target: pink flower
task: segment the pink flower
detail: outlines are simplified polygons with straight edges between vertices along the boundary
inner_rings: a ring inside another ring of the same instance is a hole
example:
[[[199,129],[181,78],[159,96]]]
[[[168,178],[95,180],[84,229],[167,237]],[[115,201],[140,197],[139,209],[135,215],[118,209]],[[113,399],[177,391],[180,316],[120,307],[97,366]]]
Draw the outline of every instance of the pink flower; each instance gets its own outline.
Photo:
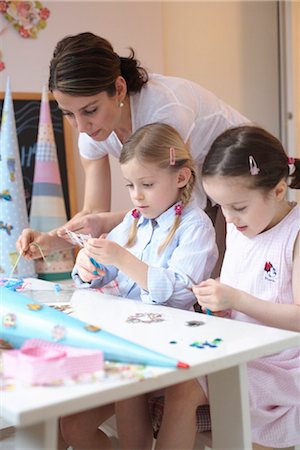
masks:
[[[5,68],[5,63],[2,61],[0,61],[0,72],[4,70]]]
[[[6,1],[0,1],[0,11],[1,13],[5,13],[8,7],[8,5]]]
[[[20,27],[19,30],[18,29],[20,35],[24,38],[29,38],[30,36],[30,32],[26,29],[24,27]]]
[[[39,13],[40,18],[43,20],[47,20],[50,14],[50,10],[47,8],[42,8]]]

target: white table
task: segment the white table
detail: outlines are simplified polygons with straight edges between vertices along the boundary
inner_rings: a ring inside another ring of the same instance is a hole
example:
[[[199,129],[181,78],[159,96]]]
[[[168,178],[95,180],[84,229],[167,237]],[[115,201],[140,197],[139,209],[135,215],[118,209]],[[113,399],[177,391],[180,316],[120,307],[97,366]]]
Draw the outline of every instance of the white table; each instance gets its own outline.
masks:
[[[207,374],[209,381],[213,447],[220,450],[225,448],[241,450],[251,448],[250,424],[247,387],[246,363],[251,360],[299,345],[299,337],[298,333],[234,321],[171,308],[143,304],[138,302],[105,295],[91,290],[77,290],[72,294],[71,301],[76,316],[82,320],[99,326],[113,333],[190,364],[190,369],[176,369],[153,368],[153,376],[142,381],[132,380],[111,380],[95,383],[57,387],[29,387],[3,392],[1,415],[17,428],[16,437],[16,449],[54,449],[56,444],[57,419],[60,416],[103,405]],[[160,313],[165,321],[145,324],[126,322],[128,317],[137,313]],[[210,341],[216,338],[221,338],[223,342],[216,348],[198,349],[189,345],[196,341]],[[192,320],[203,321],[203,325],[196,327],[187,326],[187,322]],[[60,297],[49,290],[49,302]],[[39,294],[35,292],[33,298],[38,299]]]

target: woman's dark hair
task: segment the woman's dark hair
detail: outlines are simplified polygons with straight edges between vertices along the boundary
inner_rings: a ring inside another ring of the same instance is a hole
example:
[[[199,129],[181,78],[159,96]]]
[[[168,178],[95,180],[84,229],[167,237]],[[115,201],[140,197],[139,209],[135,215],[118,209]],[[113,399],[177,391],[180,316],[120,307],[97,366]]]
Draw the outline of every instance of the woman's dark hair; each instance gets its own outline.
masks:
[[[216,175],[233,177],[238,176],[249,177],[249,186],[253,188],[268,191],[274,188],[280,180],[290,178],[289,188],[300,189],[300,160],[295,158],[292,165],[279,140],[267,131],[257,126],[250,126],[246,125],[228,129],[215,139],[204,161],[202,172],[202,178]],[[252,156],[259,170],[256,175],[251,175],[250,168],[250,160]],[[290,175],[290,167],[293,168]]]
[[[131,53],[129,57],[121,57],[115,53],[111,44],[105,39],[89,32],[85,32],[72,36],[68,36],[59,41],[54,51],[52,59],[50,63],[50,70],[48,87],[50,91],[58,90],[69,95],[80,96],[92,96],[104,91],[111,96],[115,94],[115,81],[118,76],[123,76],[127,84],[127,93],[135,92],[139,92],[143,86],[148,80],[148,75],[146,71],[135,58],[134,50],[130,48]]]

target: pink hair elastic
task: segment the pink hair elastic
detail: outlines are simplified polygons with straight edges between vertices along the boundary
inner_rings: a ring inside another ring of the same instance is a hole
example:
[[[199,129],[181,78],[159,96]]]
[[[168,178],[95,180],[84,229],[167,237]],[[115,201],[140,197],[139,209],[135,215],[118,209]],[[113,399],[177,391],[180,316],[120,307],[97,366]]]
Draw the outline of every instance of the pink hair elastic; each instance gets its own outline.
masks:
[[[176,163],[175,149],[174,147],[170,147],[170,165],[175,165]]]
[[[138,219],[140,216],[140,211],[139,213],[138,209],[133,209],[131,213],[131,214],[134,219]]]
[[[253,156],[250,155],[249,158],[249,164],[250,174],[254,176],[257,175],[260,171],[260,170]]]
[[[181,216],[182,214],[183,206],[181,204],[177,204],[174,209],[175,209],[175,215],[177,216]]]
[[[295,169],[295,158],[293,157],[288,157],[289,174],[290,175],[292,175]]]

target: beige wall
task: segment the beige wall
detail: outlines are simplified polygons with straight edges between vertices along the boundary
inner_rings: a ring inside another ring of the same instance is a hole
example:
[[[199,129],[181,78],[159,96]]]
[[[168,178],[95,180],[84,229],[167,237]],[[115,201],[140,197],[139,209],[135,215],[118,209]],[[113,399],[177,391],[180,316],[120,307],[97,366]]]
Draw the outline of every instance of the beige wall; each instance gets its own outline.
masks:
[[[11,27],[0,37],[0,44],[7,69],[0,73],[0,89],[4,91],[6,75],[10,75],[13,91],[39,92],[43,84],[47,81],[49,61],[55,44],[63,36],[89,30],[104,36],[110,40],[118,52],[125,55],[129,46],[135,47],[138,57],[149,70],[189,78],[203,85],[250,118],[277,134],[279,133],[277,50],[276,1],[223,1],[219,2],[209,1],[188,2],[184,1],[107,2],[69,1],[46,1],[42,3],[52,11],[46,29],[41,31],[37,40],[22,39]],[[117,164],[114,160],[113,167],[113,210],[130,206],[130,202]],[[82,205],[82,198],[84,179],[77,152],[75,135],[74,144],[74,155],[76,171],[78,205]],[[2,16],[0,30],[5,24]]]
[[[201,1],[199,2],[164,2],[163,7],[163,30],[165,71],[169,74],[174,74],[194,80],[213,92],[254,121],[265,127],[279,136],[279,119],[277,29],[276,2],[272,1],[228,1]]]

